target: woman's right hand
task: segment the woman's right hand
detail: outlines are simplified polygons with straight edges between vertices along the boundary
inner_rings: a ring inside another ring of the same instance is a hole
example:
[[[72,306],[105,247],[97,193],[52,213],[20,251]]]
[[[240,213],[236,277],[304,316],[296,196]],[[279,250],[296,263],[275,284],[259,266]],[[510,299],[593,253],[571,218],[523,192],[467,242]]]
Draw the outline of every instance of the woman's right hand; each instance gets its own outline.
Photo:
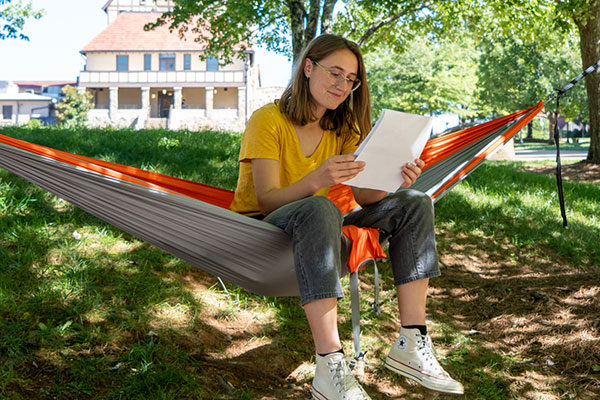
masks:
[[[338,155],[330,157],[320,166],[309,174],[310,178],[314,180],[319,188],[328,187],[348,180],[354,177],[359,173],[364,170],[366,163],[362,161],[355,161],[356,156],[352,154],[348,154],[344,155]]]

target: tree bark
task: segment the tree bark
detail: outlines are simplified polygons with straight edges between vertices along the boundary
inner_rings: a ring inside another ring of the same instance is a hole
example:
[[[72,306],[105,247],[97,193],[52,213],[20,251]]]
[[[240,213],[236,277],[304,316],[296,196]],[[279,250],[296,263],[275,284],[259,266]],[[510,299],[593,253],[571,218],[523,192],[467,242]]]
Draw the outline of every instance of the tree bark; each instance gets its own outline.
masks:
[[[301,53],[304,46],[304,21],[305,11],[303,1],[299,0],[288,0],[288,6],[290,14],[292,37],[293,61],[295,62],[297,58]]]
[[[337,0],[324,0],[321,18],[321,33],[329,33],[332,23],[333,11],[336,1]]]
[[[585,19],[573,18],[578,28],[580,36],[580,45],[583,69],[597,62],[600,57],[600,2],[595,1],[589,3],[589,11]],[[588,102],[590,130],[589,128],[590,140],[590,145],[587,158],[588,162],[600,164],[600,73],[596,71],[587,76],[585,80]]]

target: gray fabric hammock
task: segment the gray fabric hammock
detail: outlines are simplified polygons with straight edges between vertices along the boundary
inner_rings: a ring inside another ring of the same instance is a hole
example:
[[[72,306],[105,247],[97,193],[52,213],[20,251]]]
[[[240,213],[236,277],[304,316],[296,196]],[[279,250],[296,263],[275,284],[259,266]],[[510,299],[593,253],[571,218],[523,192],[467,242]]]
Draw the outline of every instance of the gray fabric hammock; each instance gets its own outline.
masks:
[[[282,231],[273,225],[247,217],[189,196],[170,187],[164,187],[135,176],[129,176],[106,167],[107,162],[99,165],[88,159],[82,161],[78,156],[64,153],[60,157],[54,155],[57,151],[0,135],[0,166],[33,183],[89,213],[214,275],[259,295],[272,296],[295,296],[299,294],[293,263],[293,257],[290,238]],[[496,151],[538,113],[542,106],[541,102],[536,106],[478,126],[430,140],[421,157],[426,161],[426,168],[413,187],[427,193],[435,202]],[[358,295],[358,273],[352,273],[350,281],[353,335],[356,359],[361,360],[364,356],[360,349],[360,311]],[[379,314],[378,295],[378,270],[374,263],[375,283],[374,313]]]
[[[136,177],[128,177],[129,181],[119,178],[125,174],[107,174],[110,169],[102,167],[88,168],[80,162],[76,165],[53,158],[52,151],[31,151],[29,144],[0,135],[0,166],[66,200],[85,211],[214,275],[219,276],[256,294],[270,296],[297,296],[298,292],[289,237],[279,229],[267,223],[253,219],[141,180]],[[427,193],[436,201],[497,150],[537,114],[543,105],[541,101],[537,106],[461,131],[430,140],[421,156],[426,162],[426,168],[413,187]]]

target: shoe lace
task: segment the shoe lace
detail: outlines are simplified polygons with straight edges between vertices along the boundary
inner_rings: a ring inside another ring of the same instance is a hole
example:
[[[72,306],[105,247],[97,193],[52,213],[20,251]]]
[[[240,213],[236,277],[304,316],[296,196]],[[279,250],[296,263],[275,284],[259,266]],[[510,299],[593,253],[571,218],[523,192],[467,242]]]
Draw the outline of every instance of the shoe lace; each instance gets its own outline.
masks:
[[[435,356],[430,337],[427,335],[420,335],[420,338],[417,340],[418,350],[423,358],[422,361],[423,363],[427,363],[435,369],[441,374],[449,378],[449,375],[439,364]]]
[[[346,357],[336,361],[330,361],[328,364],[330,368],[330,372],[334,372],[332,378],[334,381],[339,393],[343,393],[345,398],[345,394],[349,392],[354,388],[358,388],[358,393],[360,393],[360,400],[361,399],[369,399],[364,394],[362,388],[352,373],[351,370],[355,363],[354,359],[350,357]],[[353,399],[359,399],[359,398],[353,396]]]

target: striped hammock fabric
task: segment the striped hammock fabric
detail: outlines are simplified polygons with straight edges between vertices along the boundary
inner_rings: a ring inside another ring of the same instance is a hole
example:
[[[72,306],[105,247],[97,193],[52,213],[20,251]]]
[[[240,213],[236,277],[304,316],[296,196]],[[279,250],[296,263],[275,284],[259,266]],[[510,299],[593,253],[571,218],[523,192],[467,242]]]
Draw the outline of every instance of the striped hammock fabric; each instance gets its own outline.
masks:
[[[134,168],[65,152],[0,135],[0,166],[66,200],[95,216],[212,274],[260,295],[275,296],[298,296],[290,239],[286,234],[270,224],[237,214],[228,209],[233,193],[226,190]],[[423,173],[413,187],[427,193],[435,202],[496,151],[533,118],[544,107],[541,102],[535,106],[480,125],[429,140],[421,157],[426,163]],[[345,213],[356,207],[348,187],[339,185],[331,189],[330,196]]]

